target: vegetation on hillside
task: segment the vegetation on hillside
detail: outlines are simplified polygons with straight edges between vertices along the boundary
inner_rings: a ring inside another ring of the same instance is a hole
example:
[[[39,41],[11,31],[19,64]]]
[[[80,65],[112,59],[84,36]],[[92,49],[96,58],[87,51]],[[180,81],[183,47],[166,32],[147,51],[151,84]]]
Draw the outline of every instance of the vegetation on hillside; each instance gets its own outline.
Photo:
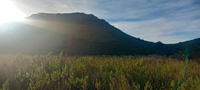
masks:
[[[75,90],[79,89],[86,90],[144,90],[158,89],[165,90],[172,90],[176,89],[181,90],[200,90],[200,60],[191,60],[188,62],[173,59],[169,58],[141,57],[126,56],[118,57],[99,56],[91,57],[93,56],[75,57],[65,57],[61,54],[57,56],[53,56],[50,52],[48,55],[41,56],[35,55],[37,56],[10,55],[6,55],[0,56],[0,82],[2,90],[64,90]],[[189,62],[188,67],[186,66]],[[185,70],[187,72],[184,74]]]

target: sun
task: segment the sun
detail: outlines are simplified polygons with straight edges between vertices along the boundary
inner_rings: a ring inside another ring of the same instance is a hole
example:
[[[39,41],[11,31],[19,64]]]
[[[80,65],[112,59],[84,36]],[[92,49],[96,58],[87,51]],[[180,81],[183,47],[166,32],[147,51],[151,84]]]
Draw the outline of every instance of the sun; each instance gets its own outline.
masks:
[[[8,23],[9,22],[23,20],[24,16],[25,17],[23,13],[13,5],[11,1],[7,0],[0,0],[0,24]]]

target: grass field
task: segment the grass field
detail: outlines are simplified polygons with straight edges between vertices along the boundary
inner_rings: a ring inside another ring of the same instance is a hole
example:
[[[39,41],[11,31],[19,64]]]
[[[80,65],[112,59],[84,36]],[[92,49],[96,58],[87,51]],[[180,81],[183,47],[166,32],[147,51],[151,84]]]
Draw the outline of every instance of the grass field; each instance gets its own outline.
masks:
[[[186,61],[173,59],[169,58],[155,57],[144,57],[124,56],[120,57],[114,56],[99,56],[69,57],[65,57],[61,54],[57,56],[53,56],[50,52],[48,55],[40,56],[8,55],[0,55],[0,82],[2,90],[64,90],[75,90],[79,89],[86,90],[143,90],[160,90],[172,90],[176,89],[181,90],[200,90],[200,60],[194,60]]]

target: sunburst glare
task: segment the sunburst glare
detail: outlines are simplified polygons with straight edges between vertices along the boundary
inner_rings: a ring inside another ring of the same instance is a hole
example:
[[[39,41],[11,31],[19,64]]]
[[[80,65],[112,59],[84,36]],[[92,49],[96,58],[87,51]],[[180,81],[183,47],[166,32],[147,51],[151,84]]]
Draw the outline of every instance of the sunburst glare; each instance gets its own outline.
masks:
[[[18,21],[23,20],[23,19],[25,16],[22,12],[13,5],[11,1],[7,0],[0,0],[0,24],[2,24],[14,21]]]

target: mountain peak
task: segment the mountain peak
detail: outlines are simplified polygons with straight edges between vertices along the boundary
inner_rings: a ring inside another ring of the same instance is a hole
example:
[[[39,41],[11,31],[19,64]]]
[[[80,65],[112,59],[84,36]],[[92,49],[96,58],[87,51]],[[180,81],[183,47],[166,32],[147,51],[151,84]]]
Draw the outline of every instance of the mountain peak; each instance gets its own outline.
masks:
[[[82,16],[95,16],[92,14],[86,14],[81,12],[67,13],[46,13],[40,12],[42,13],[33,14],[29,17],[32,17],[44,15],[72,15],[79,16],[77,15]]]
[[[188,46],[191,58],[200,57],[200,53],[199,52],[200,48],[199,43],[200,45],[200,39],[197,39],[177,44],[164,44],[160,41],[156,43],[150,42],[133,37],[125,33],[111,25],[103,19],[100,19],[95,16],[91,14],[79,13],[39,13],[31,15],[28,19],[32,19],[28,24],[19,22],[15,23],[14,28],[9,28],[8,32],[9,31],[15,31],[15,34],[0,34],[0,41],[4,41],[0,45],[0,53],[7,53],[5,54],[14,53],[39,54],[44,54],[49,52],[53,52],[55,54],[59,54],[61,50],[66,55],[145,55],[154,54],[169,55],[173,55],[177,53],[185,51],[185,47]],[[3,38],[8,37],[10,38]]]
[[[76,19],[81,20],[98,20],[98,18],[92,14],[88,14],[77,12],[75,13],[41,13],[33,14],[27,18],[32,19],[38,19],[42,20],[40,19],[45,20],[54,20],[58,21],[69,20],[78,20]]]

